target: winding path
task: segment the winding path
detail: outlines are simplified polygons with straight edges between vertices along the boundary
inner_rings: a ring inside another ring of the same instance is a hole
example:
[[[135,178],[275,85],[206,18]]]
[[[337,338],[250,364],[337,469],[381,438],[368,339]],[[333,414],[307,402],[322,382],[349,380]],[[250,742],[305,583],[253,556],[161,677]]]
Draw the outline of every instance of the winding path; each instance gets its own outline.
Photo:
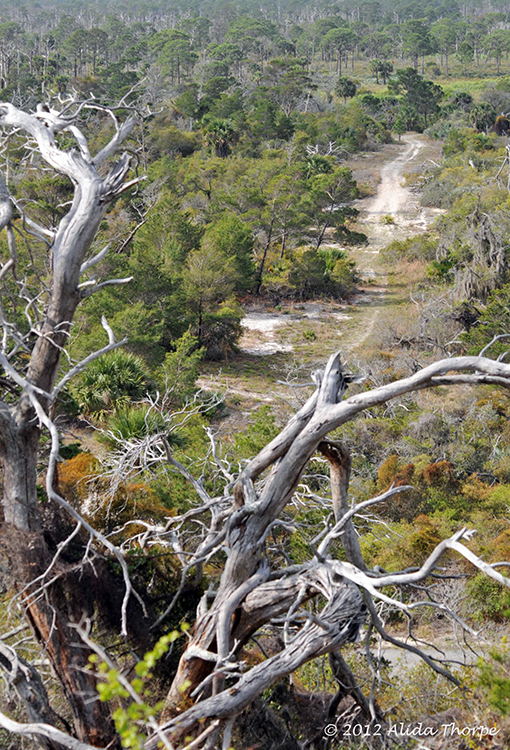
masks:
[[[357,201],[357,207],[360,212],[359,228],[369,237],[368,246],[350,249],[350,254],[359,270],[362,281],[360,291],[353,299],[354,315],[332,311],[319,303],[309,303],[299,307],[304,311],[298,316],[268,311],[261,306],[254,305],[247,313],[242,323],[244,330],[240,343],[241,350],[248,354],[263,356],[292,351],[293,347],[282,341],[279,332],[285,326],[299,318],[312,318],[330,317],[337,322],[354,318],[353,324],[343,338],[342,345],[348,352],[357,349],[372,335],[383,305],[386,304],[387,278],[378,257],[380,249],[394,240],[424,231],[430,222],[430,212],[420,206],[419,200],[404,183],[406,167],[421,160],[421,152],[427,142],[424,136],[410,133],[402,144],[403,150],[393,159],[381,167],[381,178],[375,196]],[[340,247],[335,242],[325,246]]]

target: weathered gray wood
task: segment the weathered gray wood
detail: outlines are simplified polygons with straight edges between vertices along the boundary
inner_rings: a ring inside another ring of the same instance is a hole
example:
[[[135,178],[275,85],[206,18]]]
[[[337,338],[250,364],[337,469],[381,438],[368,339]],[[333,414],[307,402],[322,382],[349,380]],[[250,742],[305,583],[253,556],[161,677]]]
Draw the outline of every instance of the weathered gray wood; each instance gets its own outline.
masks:
[[[292,499],[303,472],[317,448],[323,452],[330,465],[333,504],[337,520],[347,516],[342,526],[342,539],[349,562],[329,561],[329,570],[341,580],[350,580],[362,588],[376,626],[382,629],[371,596],[391,601],[381,590],[383,585],[400,585],[405,582],[422,580],[432,571],[447,548],[454,548],[469,559],[466,548],[460,550],[457,538],[442,543],[417,573],[379,576],[367,571],[353,524],[348,499],[350,457],[343,444],[326,439],[328,434],[363,411],[407,393],[442,384],[492,382],[510,387],[510,366],[481,357],[461,357],[439,361],[406,379],[343,398],[350,378],[344,375],[339,356],[335,354],[330,360],[314,394],[277,437],[247,465],[234,492],[235,503],[226,524],[225,544],[228,554],[212,606],[198,617],[190,644],[191,658],[184,656],[170,692],[165,712],[166,724],[171,736],[181,736],[181,727],[191,728],[195,722],[208,717],[218,719],[232,716],[258,695],[262,685],[270,684],[281,673],[270,659],[255,668],[257,677],[251,680],[253,669],[236,683],[236,687],[206,699],[172,721],[171,716],[178,710],[183,684],[189,681],[194,688],[210,674],[213,662],[199,658],[200,649],[209,654],[217,652],[218,619],[222,620],[221,653],[236,653],[249,636],[273,617],[292,612],[294,605],[320,590],[319,586],[306,588],[302,573],[289,572],[290,576],[260,584],[243,597],[237,595],[256,572],[263,558],[268,530]],[[311,629],[304,628],[297,638],[305,661],[314,650],[306,641]],[[225,612],[234,614],[231,607],[224,608],[227,601],[236,602],[237,616],[232,616],[228,643]],[[257,490],[247,480],[253,480],[272,465],[271,474]],[[279,657],[283,671],[295,662],[285,650]],[[387,496],[404,488],[394,488]],[[436,665],[438,672],[448,673]],[[325,542],[326,554],[330,543]],[[190,687],[185,696],[194,690]]]
[[[18,558],[17,578],[19,584],[24,587],[44,572],[44,567],[50,560],[42,533],[36,486],[40,424],[32,399],[35,395],[44,414],[50,408],[62,351],[67,343],[74,314],[82,296],[79,287],[82,266],[110,203],[123,189],[130,166],[130,156],[124,153],[104,175],[98,172],[98,165],[114,152],[133,127],[132,121],[120,128],[111,142],[101,151],[95,164],[90,154],[86,140],[74,120],[46,107],[38,107],[35,113],[27,113],[8,103],[0,103],[0,126],[7,131],[14,129],[27,135],[31,146],[35,145],[43,161],[73,182],[74,194],[70,208],[51,236],[52,275],[49,284],[49,298],[37,331],[38,335],[31,351],[26,374],[15,373],[7,360],[9,348],[2,348],[2,367],[23,391],[16,404],[0,404],[0,460],[3,471],[3,501],[5,525],[12,531],[3,534],[3,543],[17,546],[12,551]],[[76,634],[69,628],[69,620],[79,620],[86,612],[84,606],[66,592],[66,576],[61,574],[59,582],[48,588],[45,597],[31,597],[30,588],[25,588],[23,599],[33,633],[45,651],[73,711],[74,730],[78,738],[73,745],[84,747],[87,742],[101,746],[115,739],[112,722],[106,707],[97,700],[94,677],[85,670],[89,652],[76,643]],[[0,179],[0,227],[7,230],[12,263],[10,270],[15,271],[15,251],[13,235],[10,231],[11,206],[5,183]],[[43,729],[35,735],[44,737],[43,744],[48,748],[61,748],[57,732]],[[65,130],[76,140],[77,149],[61,149],[54,135]],[[30,714],[29,696],[26,692],[25,703]]]
[[[343,580],[336,581],[331,569],[317,566],[306,575],[306,582],[312,588],[316,588],[330,600],[320,616],[321,624],[313,624],[301,630],[283,651],[252,668],[236,682],[235,686],[200,702],[183,714],[164,724],[159,728],[174,740],[179,739],[198,723],[209,718],[227,718],[235,716],[245,709],[254,698],[278,679],[293,672],[309,660],[335,649],[356,637],[360,625],[364,622],[363,601],[358,589]],[[149,750],[155,750],[158,741],[156,737],[147,741],[145,747]]]

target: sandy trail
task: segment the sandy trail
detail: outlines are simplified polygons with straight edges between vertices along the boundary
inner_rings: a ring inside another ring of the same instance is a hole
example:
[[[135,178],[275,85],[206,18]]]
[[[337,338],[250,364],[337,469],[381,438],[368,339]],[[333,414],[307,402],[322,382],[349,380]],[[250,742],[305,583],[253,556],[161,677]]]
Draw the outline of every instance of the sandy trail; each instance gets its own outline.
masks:
[[[372,336],[378,320],[387,304],[388,281],[386,273],[379,259],[380,250],[395,240],[401,240],[420,233],[426,230],[437,213],[421,206],[418,197],[404,184],[406,171],[422,159],[421,153],[427,142],[424,136],[417,134],[408,134],[403,142],[405,146],[403,151],[381,168],[381,179],[375,196],[357,202],[357,207],[360,212],[359,223],[361,230],[368,236],[368,245],[354,249],[351,253],[362,279],[362,291],[353,300],[357,310],[356,325],[344,344],[346,350],[355,351]]]
[[[356,202],[360,213],[360,227],[370,240],[367,246],[349,250],[355,262],[362,280],[362,288],[352,301],[358,309],[358,323],[342,343],[347,351],[357,349],[372,335],[383,304],[387,286],[387,279],[378,259],[379,250],[393,240],[423,231],[430,221],[416,196],[403,184],[406,167],[417,159],[426,142],[423,136],[409,133],[403,143],[404,148],[397,156],[381,167],[381,179],[375,196]],[[285,327],[302,318],[332,319],[333,324],[349,319],[353,316],[337,311],[333,311],[320,303],[309,303],[300,306],[300,314],[270,312],[256,305],[248,309],[242,322],[243,334],[239,344],[241,351],[258,357],[293,351],[292,345],[282,342],[279,333]],[[326,247],[341,247],[336,243],[326,243]],[[385,223],[385,216],[393,219],[395,223]]]
[[[295,349],[292,344],[282,342],[278,340],[278,330],[287,325],[293,325],[296,321],[311,320],[320,320],[326,317],[335,323],[351,319],[350,315],[346,314],[342,308],[346,305],[336,305],[337,309],[333,309],[331,305],[319,302],[307,302],[295,306],[293,310],[289,308],[285,313],[271,312],[259,309],[256,304],[247,310],[245,316],[241,322],[243,332],[239,345],[242,352],[259,356],[265,356],[282,352],[291,352]]]
[[[419,208],[418,202],[413,197],[408,188],[403,185],[403,174],[405,166],[415,159],[424,146],[424,142],[421,136],[412,134],[406,137],[405,143],[407,144],[405,150],[392,161],[383,166],[381,170],[381,179],[377,193],[373,198],[366,199],[364,208],[366,215],[365,221],[380,221],[386,214],[403,220],[408,216],[414,219]]]
[[[365,263],[360,264],[359,250],[357,260],[361,271],[370,278],[376,276],[378,269],[374,269],[374,263],[370,256],[378,255],[380,249],[395,239],[400,239],[423,230],[427,224],[426,210],[422,209],[418,199],[404,183],[405,167],[418,158],[425,145],[423,136],[412,134],[406,137],[406,145],[404,151],[393,160],[384,165],[381,170],[381,179],[375,196],[357,202],[357,207],[360,212],[360,224],[363,232],[367,235],[369,242],[368,247],[362,248],[361,256],[368,256]]]

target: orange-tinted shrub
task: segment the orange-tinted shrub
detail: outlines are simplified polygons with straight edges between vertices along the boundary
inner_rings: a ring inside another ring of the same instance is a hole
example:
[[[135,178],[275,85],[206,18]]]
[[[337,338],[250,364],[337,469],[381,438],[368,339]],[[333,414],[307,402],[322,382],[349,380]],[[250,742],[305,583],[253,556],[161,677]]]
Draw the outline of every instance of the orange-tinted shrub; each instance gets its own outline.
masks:
[[[99,463],[95,457],[91,454],[83,451],[73,458],[63,462],[58,465],[58,474],[59,490],[65,499],[74,505],[81,505],[85,500],[89,493],[89,480],[97,477],[99,469]]]
[[[416,558],[422,563],[426,558],[442,540],[442,537],[436,523],[426,515],[422,514],[417,517],[414,522],[416,530],[408,537],[408,546],[412,553],[412,557],[416,554]]]
[[[400,470],[402,466],[399,456],[393,454],[386,459],[380,466],[378,470],[378,477],[377,486],[380,491],[385,491],[393,482],[395,476]]]
[[[453,474],[453,465],[449,462],[444,460],[430,464],[423,469],[422,474],[422,478],[426,485],[430,487],[447,489],[456,484]]]

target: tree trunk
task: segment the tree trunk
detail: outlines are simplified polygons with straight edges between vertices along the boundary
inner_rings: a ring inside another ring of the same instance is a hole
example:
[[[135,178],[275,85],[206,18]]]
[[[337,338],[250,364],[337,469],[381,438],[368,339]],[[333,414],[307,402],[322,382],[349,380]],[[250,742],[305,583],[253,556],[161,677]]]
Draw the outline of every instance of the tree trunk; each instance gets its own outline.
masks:
[[[287,235],[285,228],[282,235],[281,247],[280,254],[280,259],[283,259],[285,251]]]
[[[325,221],[320,231],[316,242],[315,249],[316,251],[319,250],[320,246],[323,242],[326,230],[328,229],[330,225],[329,221]]]
[[[76,574],[67,576],[64,562],[59,561],[59,579],[45,589],[45,596],[31,595],[41,585],[41,581],[31,586],[32,581],[44,576],[52,559],[44,536],[41,530],[43,526],[38,506],[36,490],[37,449],[40,432],[34,424],[34,414],[26,408],[25,420],[21,420],[20,426],[10,425],[8,440],[4,440],[2,446],[2,458],[5,522],[2,529],[2,543],[12,560],[13,579],[22,596],[28,622],[37,641],[43,649],[62,688],[73,714],[74,731],[78,739],[99,747],[106,747],[116,737],[107,706],[99,701],[93,675],[86,671],[90,651],[84,649],[70,623],[77,623],[92,613],[82,598],[84,583]],[[45,740],[48,750],[60,750],[60,744]]]
[[[344,374],[338,354],[331,357],[325,370],[314,374],[318,388],[286,426],[244,469],[232,489],[232,508],[215,541],[208,536],[196,552],[197,560],[218,541],[227,554],[217,591],[209,590],[199,605],[195,627],[183,656],[165,707],[163,726],[146,741],[145,750],[156,750],[162,733],[176,743],[191,732],[216,730],[219,722],[232,720],[273,683],[315,657],[331,652],[335,676],[373,719],[373,712],[338,652],[344,643],[357,639],[368,608],[377,631],[389,642],[419,654],[428,665],[457,684],[455,678],[421,650],[400,642],[385,632],[371,596],[386,597],[381,588],[426,579],[447,550],[454,549],[473,562],[474,555],[458,541],[465,530],[440,543],[419,570],[376,576],[368,574],[352,519],[356,509],[349,507],[347,495],[351,458],[344,444],[327,439],[327,434],[354,418],[356,414],[407,393],[441,385],[453,385],[462,382],[481,383],[510,382],[510,366],[479,357],[450,358],[427,367],[402,380],[343,399],[350,377]],[[338,521],[314,548],[314,558],[307,563],[273,571],[264,552],[269,533],[294,494],[308,463],[318,448],[330,463],[332,497]],[[237,660],[240,648],[259,627],[281,617],[293,630],[284,629],[283,648],[244,673]],[[315,621],[308,619],[301,629],[296,614],[308,611],[300,606],[319,592],[328,602]],[[330,555],[332,543],[341,536],[348,562],[344,563]],[[509,581],[478,559],[475,565],[506,586]],[[408,488],[399,487],[361,504],[358,509],[388,499],[390,495]],[[223,672],[236,670],[236,680],[230,688],[223,687]],[[272,467],[263,482],[255,482]],[[357,584],[348,590],[347,581]]]
[[[33,423],[23,424],[19,428],[13,420],[9,420],[0,443],[0,457],[3,473],[3,502],[5,523],[11,525],[17,529],[27,531],[38,531],[41,527],[40,517],[37,505],[36,483],[37,477],[37,453],[39,438],[39,430]]]
[[[4,559],[8,558],[11,577],[24,605],[26,617],[34,637],[42,647],[72,712],[73,730],[76,738],[103,749],[112,742],[111,748],[117,747],[115,729],[106,705],[100,702],[93,673],[87,670],[90,650],[83,647],[70,623],[77,623],[92,615],[92,599],[86,595],[96,584],[93,571],[70,565],[61,559],[48,578],[58,575],[58,580],[50,584],[44,577],[53,556],[49,551],[44,534],[40,531],[21,530],[5,523],[0,530],[0,546]],[[34,715],[34,696],[32,691],[19,692],[29,719]],[[45,739],[43,745],[48,750],[61,750],[60,743]],[[50,723],[56,722],[48,705],[44,719]]]
[[[269,227],[267,240],[265,245],[257,277],[256,295],[259,295],[262,283],[263,277],[263,273],[267,256],[271,243],[274,224],[275,219],[274,212],[274,205],[273,208],[273,214],[271,220],[270,227]]]
[[[53,503],[42,514],[37,497],[37,467],[40,432],[39,423],[31,398],[36,396],[43,411],[49,410],[62,350],[67,344],[70,327],[81,296],[79,286],[82,264],[109,205],[124,181],[129,165],[129,158],[123,156],[103,179],[96,170],[122,139],[113,141],[96,156],[97,165],[85,149],[61,152],[55,140],[53,128],[63,129],[67,123],[56,120],[50,125],[7,104],[0,106],[0,119],[5,127],[15,127],[26,131],[35,138],[45,161],[72,181],[76,188],[70,209],[59,225],[51,244],[52,276],[50,297],[42,326],[33,348],[25,377],[27,383],[16,405],[0,404],[0,460],[3,471],[3,497],[4,519],[0,534],[3,548],[12,565],[11,577],[19,588],[30,627],[46,655],[72,709],[74,729],[79,739],[99,747],[114,746],[116,735],[107,706],[98,700],[94,676],[85,670],[90,652],[83,647],[70,623],[79,623],[85,615],[91,616],[93,596],[88,603],[84,593],[88,572],[79,565],[66,563],[62,553],[56,562],[48,544],[52,537],[57,550],[66,526],[52,518]],[[48,567],[54,562],[49,578],[56,578],[51,584],[46,578]],[[8,226],[9,214],[1,225]]]
[[[79,739],[100,748],[118,747],[115,730],[108,706],[100,701],[96,688],[96,679],[87,669],[92,652],[79,643],[76,632],[68,623],[79,623],[85,615],[92,616],[92,611],[85,611],[82,603],[67,589],[65,581],[51,587],[47,597],[36,602],[30,599],[26,600],[27,616],[33,632],[39,643],[43,644],[46,654],[50,661],[52,669],[58,678],[73,715],[74,732]],[[78,576],[73,576],[74,580],[69,580],[69,588],[74,587],[74,593],[79,592],[84,583]]]

